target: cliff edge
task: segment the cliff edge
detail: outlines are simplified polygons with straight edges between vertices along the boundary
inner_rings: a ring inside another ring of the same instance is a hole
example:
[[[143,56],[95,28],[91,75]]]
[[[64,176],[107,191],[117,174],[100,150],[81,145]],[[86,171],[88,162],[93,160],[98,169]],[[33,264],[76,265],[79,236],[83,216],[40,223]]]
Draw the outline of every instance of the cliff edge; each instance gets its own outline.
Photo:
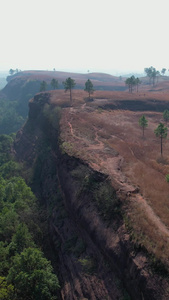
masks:
[[[140,146],[140,152],[135,150],[135,143],[131,147],[132,133],[132,127],[130,133],[130,140],[127,134],[126,125],[130,119],[136,119],[135,113],[130,111],[125,114],[120,110],[116,115],[114,111],[100,109],[100,100],[95,100],[95,107],[81,100],[69,107],[67,102],[57,98],[57,94],[48,92],[36,95],[29,103],[29,117],[27,123],[17,134],[14,146],[14,151],[17,159],[25,163],[27,167],[27,178],[42,205],[46,205],[51,243],[51,250],[57,262],[57,270],[61,285],[60,299],[102,299],[165,300],[169,298],[168,273],[160,273],[153,269],[148,250],[132,237],[133,232],[138,228],[131,229],[129,225],[138,211],[138,204],[140,210],[145,213],[147,219],[155,225],[164,240],[168,234],[167,225],[160,220],[161,229],[154,218],[158,218],[154,212],[148,211],[149,207],[140,191],[140,186],[132,180],[131,167],[129,170],[130,157],[134,157],[133,163],[136,167],[138,163],[142,163],[143,148]],[[160,118],[157,112],[155,118]],[[122,125],[123,132],[119,131]]]

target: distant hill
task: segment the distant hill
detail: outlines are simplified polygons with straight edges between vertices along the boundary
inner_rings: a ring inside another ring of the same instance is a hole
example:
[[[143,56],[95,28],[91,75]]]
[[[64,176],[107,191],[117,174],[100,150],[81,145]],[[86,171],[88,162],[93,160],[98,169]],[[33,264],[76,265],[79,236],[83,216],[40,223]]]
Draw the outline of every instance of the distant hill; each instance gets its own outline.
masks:
[[[95,90],[122,91],[126,89],[125,83],[122,79],[108,74],[100,73],[91,73],[85,74],[73,73],[54,71],[23,71],[7,77],[7,85],[4,77],[5,82],[3,82],[2,87],[3,88],[0,92],[0,105],[1,109],[0,116],[0,123],[1,133],[7,133],[16,132],[24,123],[28,115],[28,104],[30,99],[34,97],[35,94],[39,93],[40,89],[41,82],[44,80],[47,84],[47,91],[52,90],[51,84],[51,80],[54,78],[58,80],[59,86],[59,90],[63,90],[63,82],[66,78],[70,77],[75,80],[76,84],[76,89],[80,90],[84,90],[85,83],[88,79],[92,80]]]
[[[92,81],[95,91],[118,92],[122,95],[125,90],[129,96],[128,89],[125,83],[126,77],[119,76],[119,77],[104,73],[88,73],[84,74],[78,73],[55,71],[45,71],[31,70],[27,71],[22,71],[15,74],[7,77],[7,85],[6,80],[1,83],[6,86],[0,91],[1,111],[1,123],[0,125],[3,130],[2,133],[8,133],[14,130],[15,131],[24,123],[28,115],[28,104],[29,100],[33,98],[35,94],[40,93],[40,86],[42,81],[46,81],[47,85],[47,91],[52,91],[51,81],[54,77],[58,82],[60,91],[64,90],[63,82],[66,78],[70,77],[75,80],[76,83],[75,90],[83,91],[85,86],[85,82],[89,79]],[[169,76],[160,76],[154,87],[149,84],[149,77],[144,77],[140,78],[141,82],[139,86],[139,92],[145,93],[150,92],[168,92],[169,88]],[[136,87],[133,90],[133,96],[136,97]],[[7,123],[12,125],[7,129]],[[18,125],[15,130],[14,123]],[[8,119],[8,122],[5,121]]]
[[[76,89],[84,89],[85,83],[89,78],[92,81],[95,88],[95,89],[102,90],[124,90],[126,89],[124,81],[125,81],[122,77],[118,77],[104,73],[88,73],[86,74],[74,73],[55,71],[30,71],[32,70],[28,71],[19,72],[11,76],[8,76],[7,79],[8,83],[11,83],[12,86],[17,86],[17,83],[22,84],[23,83],[24,85],[31,81],[33,83],[38,82],[40,88],[40,82],[44,80],[45,81],[46,81],[48,85],[48,89],[51,90],[51,86],[50,83],[53,78],[57,79],[59,83],[59,89],[63,89],[63,85],[62,82],[67,79],[66,78],[70,77],[76,81]],[[4,90],[5,94],[7,92],[8,88],[8,86]],[[20,83],[19,82],[20,79]]]
[[[1,77],[3,78],[1,78],[0,76],[0,90],[4,88],[7,83],[6,78]]]
[[[0,72],[0,90],[4,88],[7,83],[7,82],[6,78],[8,73],[6,72]]]

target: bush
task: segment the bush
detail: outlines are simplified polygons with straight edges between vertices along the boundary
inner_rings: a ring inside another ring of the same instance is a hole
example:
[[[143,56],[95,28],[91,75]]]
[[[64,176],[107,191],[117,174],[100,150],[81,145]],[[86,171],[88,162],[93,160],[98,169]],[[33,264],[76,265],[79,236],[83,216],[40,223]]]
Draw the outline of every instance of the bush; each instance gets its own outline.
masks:
[[[166,177],[165,177],[167,182],[169,182],[169,174],[167,174]]]
[[[96,270],[97,264],[96,266],[96,261],[92,258],[88,256],[86,257],[78,260],[81,264],[84,272],[88,274],[93,274]]]

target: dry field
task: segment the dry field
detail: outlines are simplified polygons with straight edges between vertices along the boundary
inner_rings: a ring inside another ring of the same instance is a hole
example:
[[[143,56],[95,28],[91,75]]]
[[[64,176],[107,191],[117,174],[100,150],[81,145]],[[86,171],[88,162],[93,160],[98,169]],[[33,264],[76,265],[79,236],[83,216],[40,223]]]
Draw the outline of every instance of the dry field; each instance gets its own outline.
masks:
[[[124,110],[103,110],[99,108],[100,102],[102,102],[127,99],[132,100],[139,97],[145,99],[144,93],[131,95],[126,92],[121,93],[117,92],[95,92],[94,97],[94,101],[90,103],[83,101],[87,93],[80,91],[74,91],[74,106],[63,110],[61,122],[61,131],[62,149],[69,154],[80,158],[87,162],[90,166],[98,171],[108,174],[120,197],[124,199],[127,218],[126,223],[130,229],[133,240],[144,247],[150,252],[154,254],[169,266],[169,183],[167,183],[165,177],[169,172],[169,142],[168,137],[163,144],[163,158],[160,154],[160,139],[155,137],[154,130],[162,120],[162,113],[149,111],[145,112],[135,112]],[[66,104],[69,96],[62,91],[57,91],[57,98],[55,92],[50,102],[59,104],[63,100]],[[144,114],[148,121],[148,126],[145,131],[145,137],[143,138],[141,129],[138,124],[138,120]],[[161,100],[167,101],[167,93],[161,94]],[[153,99],[159,99],[158,91]],[[153,97],[147,92],[146,99]]]

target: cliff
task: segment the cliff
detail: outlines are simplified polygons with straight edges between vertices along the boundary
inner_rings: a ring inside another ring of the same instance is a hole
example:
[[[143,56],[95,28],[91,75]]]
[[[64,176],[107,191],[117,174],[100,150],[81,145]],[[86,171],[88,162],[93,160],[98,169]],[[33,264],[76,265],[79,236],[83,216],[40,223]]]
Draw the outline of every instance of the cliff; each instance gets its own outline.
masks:
[[[83,123],[85,119],[89,123],[89,115],[93,113],[93,107],[85,108],[85,104],[74,108],[65,107],[64,103],[59,102],[59,109],[56,98],[54,104],[49,93],[43,93],[35,96],[29,103],[29,118],[26,124],[17,134],[14,146],[16,158],[27,165],[27,178],[42,205],[46,205],[51,243],[51,248],[57,261],[57,270],[61,285],[61,299],[117,299],[150,300],[169,299],[167,280],[151,270],[147,254],[144,249],[135,247],[127,230],[124,220],[128,203],[128,195],[138,193],[137,189],[129,184],[124,185],[124,179],[119,170],[123,159],[118,152],[107,144],[106,149],[98,138],[98,133],[93,128],[93,132],[86,131],[87,126],[82,129],[85,130],[84,138],[90,140],[90,145],[85,145],[86,140],[83,140],[83,147],[81,147],[81,137],[82,131],[80,127],[76,128],[74,122],[76,109],[76,115]],[[105,162],[110,151],[114,169],[110,171]],[[96,119],[92,119],[96,128]],[[102,168],[99,162],[102,158]]]

